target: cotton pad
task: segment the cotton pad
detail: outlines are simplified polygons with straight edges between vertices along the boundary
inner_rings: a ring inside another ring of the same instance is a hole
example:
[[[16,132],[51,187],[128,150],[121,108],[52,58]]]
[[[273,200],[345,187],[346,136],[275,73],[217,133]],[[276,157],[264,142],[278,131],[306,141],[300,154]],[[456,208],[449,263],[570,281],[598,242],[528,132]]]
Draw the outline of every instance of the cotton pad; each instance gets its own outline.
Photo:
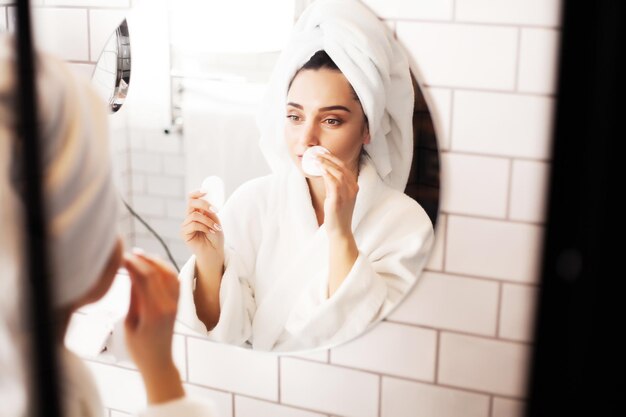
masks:
[[[305,174],[312,176],[320,176],[323,174],[323,170],[318,160],[317,159],[317,155],[330,153],[327,149],[321,146],[314,146],[307,149],[303,155],[302,160],[302,169]]]
[[[210,176],[205,178],[201,186],[200,191],[207,193],[203,196],[201,198],[209,203],[217,211],[219,211],[224,203],[225,195],[224,186],[224,182],[220,177],[216,176]]]

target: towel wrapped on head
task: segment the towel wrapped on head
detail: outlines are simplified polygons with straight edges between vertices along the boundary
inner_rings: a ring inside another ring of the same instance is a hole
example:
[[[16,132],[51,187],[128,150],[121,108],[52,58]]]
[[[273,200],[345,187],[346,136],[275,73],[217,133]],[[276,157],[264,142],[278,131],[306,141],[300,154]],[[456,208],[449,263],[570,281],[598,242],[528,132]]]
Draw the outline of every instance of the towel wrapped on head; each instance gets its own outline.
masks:
[[[36,61],[40,143],[46,223],[48,227],[48,255],[52,278],[52,295],[54,308],[68,306],[87,294],[101,276],[118,239],[117,221],[119,208],[116,190],[113,183],[110,151],[108,139],[107,107],[88,82],[72,73],[66,64],[51,56],[39,54]],[[15,74],[16,56],[7,39],[0,39],[0,46],[5,51],[0,60],[0,95],[6,98],[5,103],[14,102],[13,93],[15,86]],[[15,165],[12,170],[13,188],[20,194],[22,167]],[[8,110],[0,104],[0,115],[7,114]],[[10,119],[4,118],[4,125]]]
[[[318,0],[307,8],[294,27],[290,41],[279,58],[258,116],[258,124],[261,132],[260,145],[265,157],[273,171],[284,169],[290,162],[283,134],[285,106],[289,84],[299,69],[319,50],[325,50],[353,87],[368,119],[371,142],[364,147],[372,160],[380,177],[387,185],[404,192],[411,167],[413,151],[413,139],[412,122],[414,95],[407,56],[394,38],[389,28],[372,13],[367,7],[357,0]]]

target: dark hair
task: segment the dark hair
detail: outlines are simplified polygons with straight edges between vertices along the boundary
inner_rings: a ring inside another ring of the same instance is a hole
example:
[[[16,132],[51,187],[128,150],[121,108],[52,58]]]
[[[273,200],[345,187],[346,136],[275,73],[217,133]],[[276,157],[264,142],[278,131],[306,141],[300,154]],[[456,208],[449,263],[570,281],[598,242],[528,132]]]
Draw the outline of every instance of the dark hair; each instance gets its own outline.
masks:
[[[326,52],[325,50],[318,50],[302,67],[298,69],[290,81],[288,85],[288,90],[290,89],[293,82],[297,75],[303,70],[312,70],[327,69],[336,71],[341,72],[341,71],[332,59]],[[350,83],[349,83],[354,99],[360,103],[360,100],[354,89]],[[368,125],[368,120],[367,116],[363,110],[366,126]]]

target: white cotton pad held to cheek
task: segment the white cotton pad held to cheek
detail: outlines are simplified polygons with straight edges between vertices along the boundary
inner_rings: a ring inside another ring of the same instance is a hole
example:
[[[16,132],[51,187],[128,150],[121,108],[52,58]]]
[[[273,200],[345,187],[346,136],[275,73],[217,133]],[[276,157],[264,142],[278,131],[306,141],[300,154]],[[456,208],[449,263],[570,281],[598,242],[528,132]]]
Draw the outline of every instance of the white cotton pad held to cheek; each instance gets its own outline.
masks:
[[[206,193],[205,195],[201,197],[205,201],[209,202],[210,205],[214,207],[216,211],[219,211],[223,205],[225,197],[224,184],[223,180],[217,176],[210,176],[205,178],[201,186],[200,190]]]
[[[316,157],[320,154],[326,154],[330,153],[327,149],[321,146],[314,146],[307,149],[303,155],[302,160],[302,169],[305,174],[312,176],[321,176],[323,172],[322,168]]]

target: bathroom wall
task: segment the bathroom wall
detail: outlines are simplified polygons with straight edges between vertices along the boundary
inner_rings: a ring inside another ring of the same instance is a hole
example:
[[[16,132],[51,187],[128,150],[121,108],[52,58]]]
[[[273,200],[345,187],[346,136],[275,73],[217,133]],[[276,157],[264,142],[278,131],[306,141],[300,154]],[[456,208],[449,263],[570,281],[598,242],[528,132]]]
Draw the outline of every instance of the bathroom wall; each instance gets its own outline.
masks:
[[[553,0],[364,0],[393,28],[410,53],[437,115],[443,167],[442,202],[437,244],[425,274],[403,305],[371,332],[345,346],[306,355],[283,357],[238,350],[210,343],[192,335],[178,334],[175,339],[175,356],[189,392],[215,399],[222,416],[243,417],[275,416],[440,417],[513,417],[523,415],[528,362],[532,346],[532,326],[544,225],[561,1]],[[183,141],[180,137],[162,135],[162,126],[139,130],[127,128],[128,147],[120,146],[118,151],[129,160],[129,193],[134,207],[162,232],[180,261],[189,255],[177,236],[185,205]],[[44,0],[40,9],[55,35],[68,41],[58,52],[78,70],[88,71],[93,64],[100,39],[93,28],[123,14],[130,1]],[[124,416],[146,401],[138,374],[132,367],[88,360],[103,390],[104,402],[111,417]],[[149,250],[160,250],[154,241],[137,224],[128,239]],[[0,29],[11,25],[11,10],[0,0]]]

